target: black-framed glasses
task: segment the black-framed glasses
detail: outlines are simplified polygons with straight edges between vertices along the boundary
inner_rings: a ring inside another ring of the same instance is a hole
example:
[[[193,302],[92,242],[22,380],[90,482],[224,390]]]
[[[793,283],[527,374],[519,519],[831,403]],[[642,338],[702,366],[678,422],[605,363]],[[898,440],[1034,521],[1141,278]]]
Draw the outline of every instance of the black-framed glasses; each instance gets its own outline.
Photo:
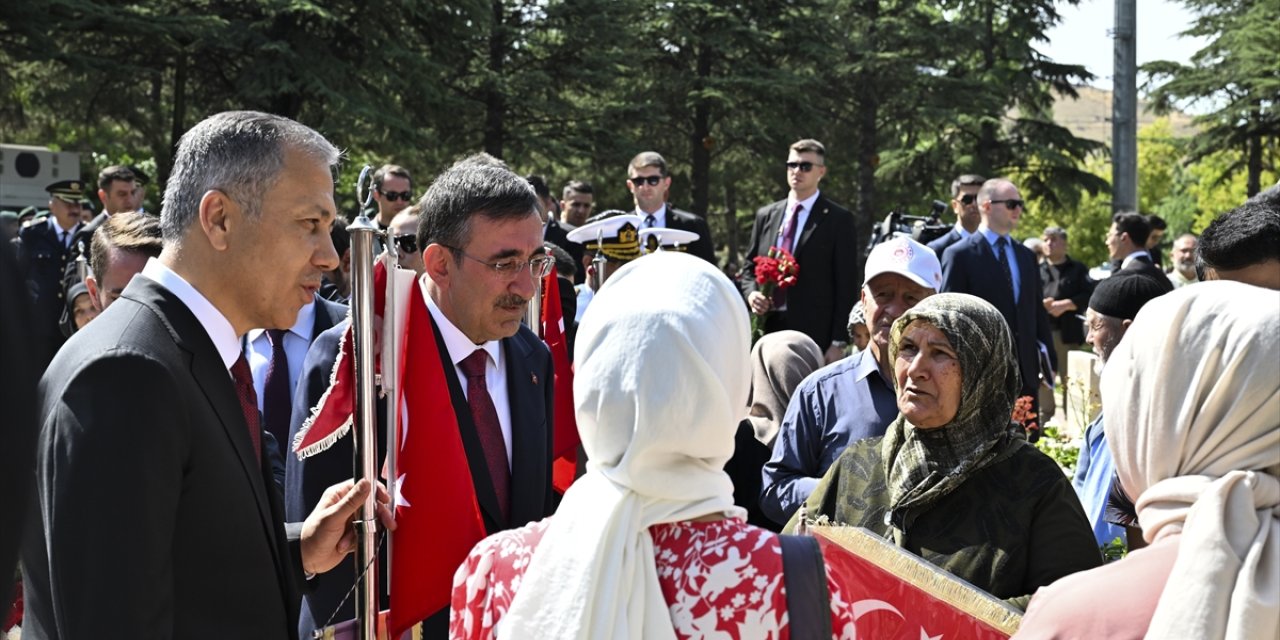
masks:
[[[1002,200],[991,200],[990,202],[994,204],[1003,204],[1007,209],[1024,208],[1025,206],[1025,201],[1021,199],[1006,199]]]
[[[391,191],[386,191],[379,188],[379,193],[390,202],[395,202],[398,200],[402,200],[406,202],[410,201],[412,197],[412,192],[407,190],[399,192]]]
[[[489,267],[495,273],[505,278],[513,278],[527,269],[531,276],[535,278],[545,277],[551,270],[555,262],[554,258],[546,255],[535,257],[527,261],[511,258],[492,262],[472,256],[459,248],[443,244],[441,245],[462,256]]]
[[[812,171],[815,166],[822,166],[820,165],[816,165],[812,162],[806,161],[789,161],[784,164],[788,170],[798,170],[801,172],[806,173]]]
[[[403,254],[416,254],[418,251],[418,247],[416,234],[410,233],[397,235],[393,237],[393,241],[399,252]]]
[[[963,194],[958,200],[964,205],[968,205],[972,204],[976,201],[977,195],[975,194]]]
[[[647,183],[650,186],[657,186],[662,180],[662,176],[658,175],[653,175],[649,176],[638,176],[630,178],[629,180],[634,186],[639,187]]]

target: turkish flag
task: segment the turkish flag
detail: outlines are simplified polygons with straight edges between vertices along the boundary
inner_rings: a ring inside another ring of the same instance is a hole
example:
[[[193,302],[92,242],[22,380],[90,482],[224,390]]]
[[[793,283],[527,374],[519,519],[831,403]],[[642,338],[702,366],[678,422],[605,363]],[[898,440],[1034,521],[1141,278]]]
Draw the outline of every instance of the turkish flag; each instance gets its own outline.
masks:
[[[433,326],[420,286],[413,286],[409,305],[402,384],[401,434],[396,462],[394,494],[397,528],[391,535],[391,578],[389,626],[393,638],[449,604],[453,575],[475,544],[485,537],[485,530]]]
[[[542,322],[542,336],[552,355],[555,379],[554,392],[553,480],[554,489],[563,494],[574,481],[576,473],[576,454],[580,440],[576,425],[573,397],[573,373],[565,336],[565,325],[560,301],[559,282],[555,268],[544,277],[543,287]]]
[[[1021,620],[1021,612],[966,582],[864,529],[859,528],[811,526],[809,530],[817,538],[829,571],[841,585],[844,598],[852,604],[854,622],[853,637],[911,640],[1005,640],[1015,632]]]

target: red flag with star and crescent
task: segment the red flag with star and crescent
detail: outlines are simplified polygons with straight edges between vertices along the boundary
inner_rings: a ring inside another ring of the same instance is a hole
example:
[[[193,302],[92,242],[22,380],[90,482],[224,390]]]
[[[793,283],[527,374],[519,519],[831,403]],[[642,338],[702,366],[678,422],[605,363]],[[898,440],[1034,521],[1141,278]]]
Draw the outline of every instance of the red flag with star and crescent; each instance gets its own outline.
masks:
[[[572,364],[568,353],[563,312],[560,304],[559,281],[554,267],[544,278],[543,287],[542,321],[543,338],[551,353],[555,379],[554,383],[553,488],[563,494],[575,480],[577,451],[580,441],[574,412]]]

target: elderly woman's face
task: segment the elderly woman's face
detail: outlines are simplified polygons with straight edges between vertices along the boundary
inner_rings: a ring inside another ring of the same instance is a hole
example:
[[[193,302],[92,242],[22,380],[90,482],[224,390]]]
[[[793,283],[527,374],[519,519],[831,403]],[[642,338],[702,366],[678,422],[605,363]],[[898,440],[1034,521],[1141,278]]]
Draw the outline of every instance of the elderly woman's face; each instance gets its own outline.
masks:
[[[898,392],[898,409],[917,428],[930,429],[944,426],[953,420],[958,410],[962,389],[962,374],[959,361],[953,347],[943,332],[928,322],[917,321],[910,324],[903,333],[895,363],[895,375]]]

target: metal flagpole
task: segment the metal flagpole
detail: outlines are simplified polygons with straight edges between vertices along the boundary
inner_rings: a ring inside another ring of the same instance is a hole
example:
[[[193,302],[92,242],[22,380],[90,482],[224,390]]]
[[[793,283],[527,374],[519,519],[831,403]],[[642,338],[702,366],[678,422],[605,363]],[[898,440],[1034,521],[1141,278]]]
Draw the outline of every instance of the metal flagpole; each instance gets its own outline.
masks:
[[[376,470],[376,443],[374,323],[374,242],[378,229],[363,212],[372,200],[372,192],[365,193],[364,185],[373,168],[365,165],[356,186],[357,203],[360,209],[356,218],[347,228],[351,241],[352,284],[351,315],[356,386],[354,467],[354,478],[378,482]],[[377,490],[370,492],[354,525],[357,533],[356,566],[356,637],[360,640],[376,640],[376,624],[378,613],[377,582],[376,500]]]

